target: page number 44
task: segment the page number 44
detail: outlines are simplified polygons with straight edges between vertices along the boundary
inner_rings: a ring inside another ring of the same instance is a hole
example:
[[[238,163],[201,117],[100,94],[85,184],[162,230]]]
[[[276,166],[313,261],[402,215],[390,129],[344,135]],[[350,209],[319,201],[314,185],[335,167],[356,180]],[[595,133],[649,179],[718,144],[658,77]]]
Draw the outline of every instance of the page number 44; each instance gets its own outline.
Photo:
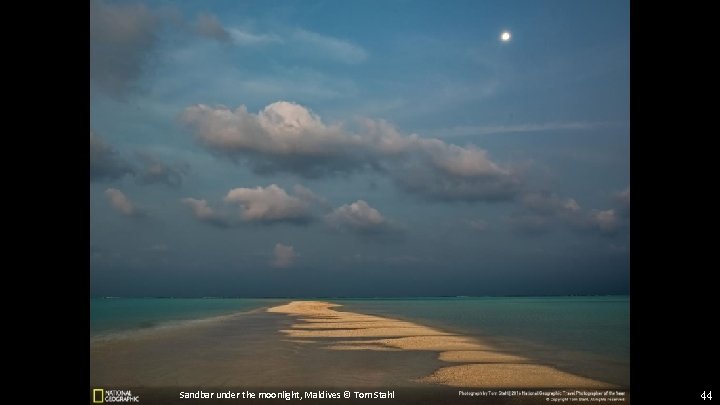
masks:
[[[712,398],[712,396],[711,391],[703,391],[703,393],[699,396],[704,400],[711,400]]]

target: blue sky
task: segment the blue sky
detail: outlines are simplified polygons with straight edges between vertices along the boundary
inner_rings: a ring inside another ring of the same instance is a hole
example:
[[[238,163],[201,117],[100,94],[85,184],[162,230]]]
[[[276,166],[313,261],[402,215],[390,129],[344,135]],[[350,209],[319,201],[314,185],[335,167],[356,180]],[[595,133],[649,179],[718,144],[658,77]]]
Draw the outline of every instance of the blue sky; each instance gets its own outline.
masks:
[[[344,296],[627,293],[629,265],[629,6],[626,1],[504,1],[324,1],[90,2],[90,261],[92,295]],[[509,42],[499,40],[504,30],[513,34]]]

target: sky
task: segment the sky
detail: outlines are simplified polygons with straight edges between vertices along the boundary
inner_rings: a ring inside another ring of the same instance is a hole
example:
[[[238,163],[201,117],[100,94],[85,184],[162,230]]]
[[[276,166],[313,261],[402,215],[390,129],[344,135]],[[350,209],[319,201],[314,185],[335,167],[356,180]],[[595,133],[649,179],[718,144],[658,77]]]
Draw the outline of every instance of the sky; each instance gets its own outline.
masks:
[[[626,294],[629,290],[629,2],[612,0],[501,1],[233,1],[90,2],[89,169],[90,293],[94,296],[205,296],[284,297]],[[510,40],[501,41],[502,32],[511,33]]]

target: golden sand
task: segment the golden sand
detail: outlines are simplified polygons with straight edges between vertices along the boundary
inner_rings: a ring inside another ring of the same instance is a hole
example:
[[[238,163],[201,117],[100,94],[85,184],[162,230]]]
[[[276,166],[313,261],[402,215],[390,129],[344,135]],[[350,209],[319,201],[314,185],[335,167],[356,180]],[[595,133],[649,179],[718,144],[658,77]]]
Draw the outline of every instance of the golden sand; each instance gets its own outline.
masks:
[[[418,326],[409,322],[393,321],[377,321],[373,322],[363,321],[358,322],[316,322],[304,324],[299,324],[293,325],[293,328],[298,329],[351,329],[374,328],[382,327],[405,328],[413,328]]]
[[[475,339],[446,332],[410,322],[389,318],[334,310],[341,305],[317,301],[295,301],[288,304],[270,308],[268,312],[281,313],[296,317],[298,322],[281,331],[296,342],[315,342],[311,340],[298,340],[308,338],[381,338],[337,341],[326,346],[330,350],[360,350],[391,351],[410,350],[439,352],[439,360],[447,362],[472,363],[441,368],[420,381],[460,387],[512,388],[606,388],[608,384],[558,370],[552,367],[536,364],[523,364],[529,361],[522,357],[503,353]]]
[[[469,364],[441,368],[428,377],[423,378],[422,381],[433,383],[438,383],[458,387],[494,388],[610,388],[611,385],[558,370],[552,367],[534,364]]]
[[[269,308],[266,312],[279,313],[284,313],[292,315],[319,315],[326,313],[333,315],[337,312],[330,309],[331,308],[341,306],[338,304],[333,304],[325,302],[315,301],[293,301],[288,304]]]
[[[431,328],[417,326],[419,327],[406,327],[396,328],[392,327],[378,328],[335,329],[325,330],[313,330],[291,329],[280,330],[281,332],[293,337],[304,338],[327,337],[337,338],[348,337],[383,337],[402,336],[402,337],[411,336],[448,335],[447,333],[438,331]]]
[[[312,323],[325,323],[346,322],[350,321],[355,322],[379,322],[386,321],[389,319],[375,316],[362,315],[358,315],[349,313],[342,313],[345,315],[320,315],[312,316],[308,314],[304,314],[305,318],[298,318],[300,320]]]
[[[464,350],[460,351],[445,351],[440,353],[439,360],[449,362],[459,362],[488,363],[521,363],[526,362],[529,360],[522,357],[489,350]]]
[[[380,342],[386,345],[406,350],[420,350],[437,351],[460,350],[490,350],[488,346],[479,343],[473,339],[461,336],[414,336],[392,339],[385,339]]]
[[[402,349],[393,348],[379,344],[366,343],[362,343],[354,344],[335,344],[327,346],[326,348],[332,350],[362,350],[385,351],[399,351]]]

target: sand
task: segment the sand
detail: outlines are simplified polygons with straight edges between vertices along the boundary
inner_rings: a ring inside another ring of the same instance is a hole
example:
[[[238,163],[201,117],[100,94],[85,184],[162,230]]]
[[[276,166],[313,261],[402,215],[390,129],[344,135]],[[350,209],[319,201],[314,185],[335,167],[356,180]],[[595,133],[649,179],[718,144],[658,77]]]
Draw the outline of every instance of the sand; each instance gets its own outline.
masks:
[[[523,357],[493,351],[483,350],[478,350],[468,351],[464,350],[462,351],[445,351],[440,353],[439,358],[440,360],[448,362],[465,362],[488,363],[527,363],[529,360]]]
[[[440,368],[430,375],[418,380],[426,383],[462,387],[485,388],[609,388],[613,385],[566,372],[541,364],[531,364],[526,358],[501,352],[492,346],[473,338],[406,321],[383,317],[335,310],[342,305],[318,301],[296,301],[268,309],[269,312],[286,314],[297,318],[291,329],[283,329],[279,331],[292,339],[322,338],[329,341],[325,349],[332,350],[365,351],[436,351],[440,361],[452,363],[470,363]],[[352,338],[353,340],[330,340],[339,338]]]
[[[398,336],[418,336],[441,335],[449,335],[446,333],[438,331],[431,328],[423,327],[401,327],[365,328],[343,329],[317,330],[300,330],[296,329],[284,330],[280,331],[292,337],[304,338],[325,337],[332,337],[336,338],[347,337],[375,337]]]
[[[534,364],[470,364],[466,365],[443,367],[421,381],[443,384],[458,387],[491,388],[610,388],[611,385],[558,370],[552,367]]]
[[[402,328],[416,328],[417,325],[408,322],[390,321],[392,322],[380,321],[369,321],[343,322],[338,321],[336,322],[315,322],[304,324],[299,324],[292,326],[296,329],[352,329],[375,328],[385,327]]]

